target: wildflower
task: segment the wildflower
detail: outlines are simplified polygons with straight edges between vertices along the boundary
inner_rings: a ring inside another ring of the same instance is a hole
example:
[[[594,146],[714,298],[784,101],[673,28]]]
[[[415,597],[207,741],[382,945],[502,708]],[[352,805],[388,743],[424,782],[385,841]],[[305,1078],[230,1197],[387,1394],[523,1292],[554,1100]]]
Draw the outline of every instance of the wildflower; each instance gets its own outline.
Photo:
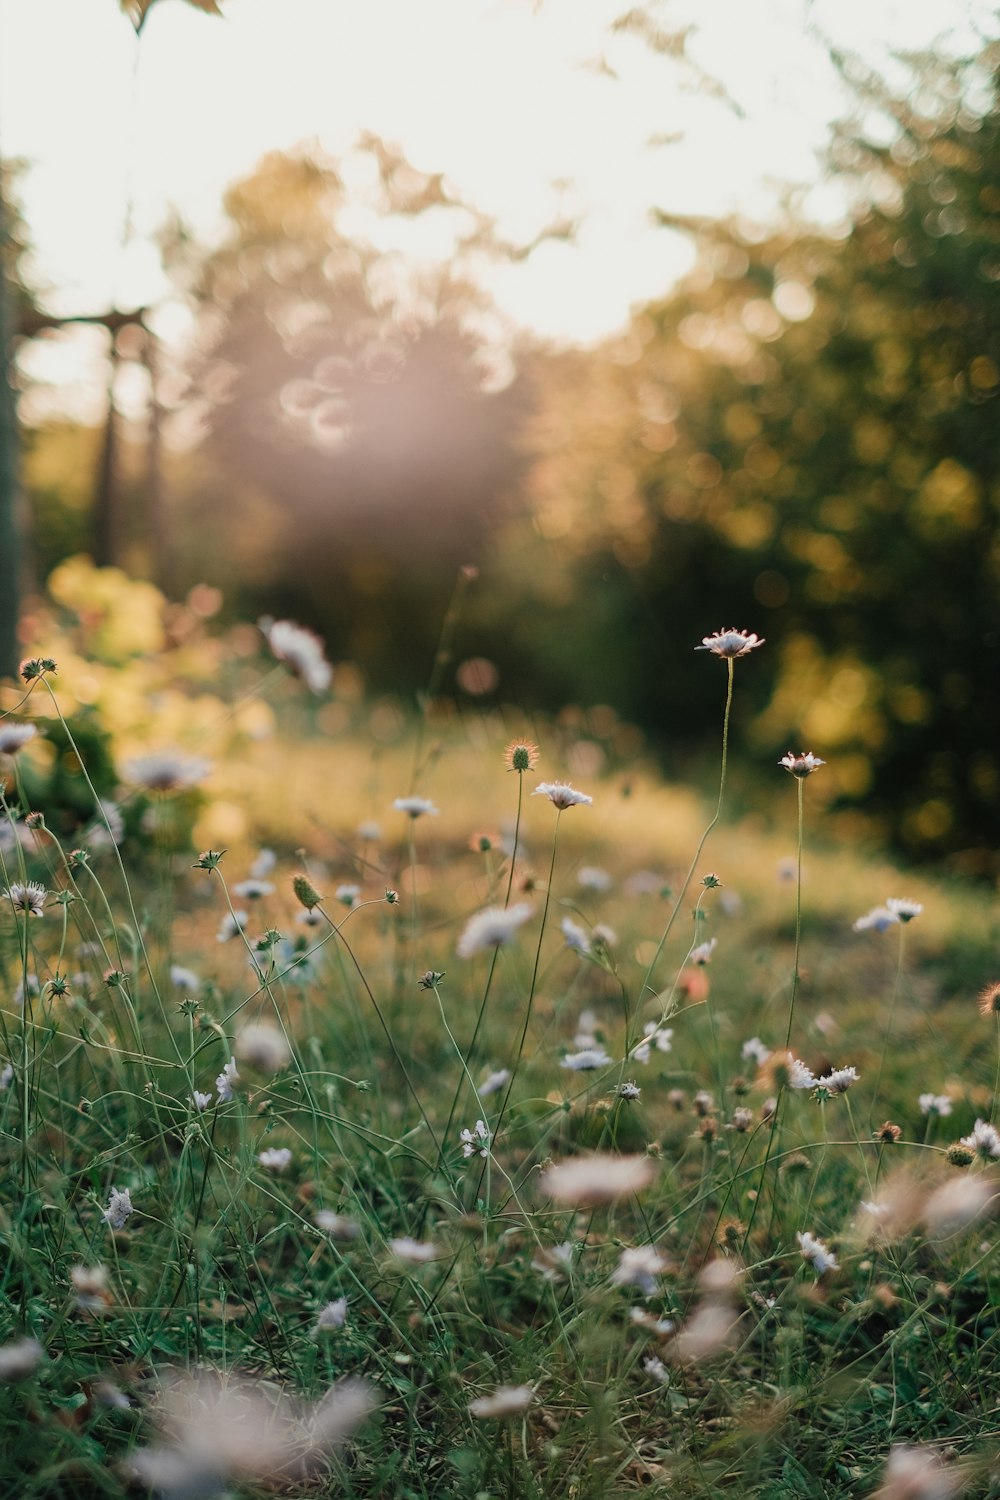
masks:
[[[428,990],[434,990],[445,976],[444,971],[438,971],[428,970],[422,975],[418,981],[418,985],[421,989]]]
[[[803,1090],[815,1088],[818,1081],[810,1069],[800,1060],[789,1051],[786,1055],[787,1071],[787,1086],[794,1090]]]
[[[478,1086],[478,1094],[480,1099],[490,1096],[506,1086],[512,1076],[508,1069],[500,1069],[489,1074],[487,1078]]]
[[[20,1008],[24,1006],[25,991],[29,998],[37,998],[41,992],[41,987],[37,975],[29,974],[24,978],[19,980],[13,994],[13,1003]]]
[[[120,1190],[113,1188],[110,1195],[108,1208],[102,1212],[102,1217],[111,1229],[118,1230],[122,1228],[130,1215],[134,1212],[129,1189]]]
[[[41,1360],[44,1352],[40,1343],[32,1338],[26,1337],[0,1347],[0,1382],[11,1383],[29,1378],[33,1374]]]
[[[561,811],[576,805],[591,805],[593,801],[592,797],[573,788],[568,784],[563,782],[542,782],[536,787],[532,795],[540,795],[548,797],[555,807]]]
[[[235,1058],[230,1058],[225,1065],[223,1070],[217,1077],[215,1081],[220,1103],[231,1102],[235,1097],[234,1086],[240,1081]]]
[[[218,869],[227,850],[208,849],[201,852],[192,868],[213,871]]]
[[[356,1220],[329,1210],[322,1209],[317,1211],[313,1221],[316,1227],[336,1241],[350,1242],[360,1237],[361,1229]]]
[[[323,899],[311,883],[305,876],[298,875],[293,878],[293,892],[300,905],[307,910],[311,910],[320,904]]]
[[[383,833],[381,825],[375,820],[366,820],[357,826],[356,836],[364,842],[378,842],[382,839]]]
[[[828,1270],[839,1268],[836,1258],[821,1241],[809,1232],[797,1232],[796,1236],[803,1258],[810,1261],[818,1276],[822,1275]]]
[[[420,1242],[408,1237],[402,1237],[389,1240],[389,1247],[394,1256],[402,1262],[416,1265],[428,1263],[438,1258],[441,1253],[438,1246],[432,1242]]]
[[[532,1269],[538,1271],[548,1281],[560,1280],[571,1267],[575,1249],[573,1242],[564,1242],[558,1245],[540,1248],[531,1262]]]
[[[625,1248],[620,1252],[618,1265],[612,1273],[610,1278],[612,1285],[637,1287],[645,1296],[652,1296],[656,1290],[656,1279],[666,1268],[667,1262],[652,1246],[640,1246],[632,1248]]]
[[[265,1170],[277,1173],[285,1171],[291,1163],[292,1153],[289,1147],[267,1149],[258,1153],[258,1161]]]
[[[896,1444],[891,1447],[882,1485],[872,1496],[872,1500],[952,1500],[965,1486],[962,1473],[947,1466],[931,1447],[914,1444]]]
[[[77,1305],[82,1311],[97,1312],[111,1305],[111,1299],[108,1289],[106,1268],[101,1264],[91,1267],[80,1265],[72,1268],[70,1272],[70,1281],[75,1294]]]
[[[277,863],[277,857],[273,850],[265,847],[260,850],[250,867],[250,877],[257,880],[263,880],[272,873]]]
[[[979,1155],[985,1160],[1000,1157],[1000,1134],[993,1125],[978,1118],[970,1135],[961,1139],[961,1144]]]
[[[176,750],[166,749],[135,758],[125,763],[124,773],[127,780],[148,790],[164,792],[189,789],[200,783],[214,768],[208,760],[188,757]]]
[[[847,1067],[832,1071],[828,1074],[814,1081],[816,1097],[820,1099],[844,1093],[858,1080],[859,1075],[854,1067]]]
[[[671,1051],[673,1032],[673,1028],[662,1028],[655,1021],[645,1024],[643,1038],[634,1046],[629,1054],[630,1058],[643,1064],[647,1064],[650,1058],[652,1046],[664,1053]]]
[[[753,1114],[751,1110],[742,1106],[734,1109],[731,1122],[732,1128],[739,1133],[745,1133],[749,1131],[753,1123]]]
[[[629,1309],[629,1319],[632,1324],[660,1337],[666,1337],[674,1331],[675,1325],[673,1320],[658,1318],[646,1309],[638,1306],[634,1306]]]
[[[542,1191],[559,1203],[581,1208],[595,1207],[642,1191],[650,1185],[656,1174],[656,1165],[650,1157],[637,1155],[619,1156],[608,1154],[592,1154],[579,1156],[547,1168],[539,1177],[539,1185]]]
[[[232,893],[238,900],[257,900],[273,893],[275,886],[266,880],[251,878],[232,886]]]
[[[951,1178],[932,1192],[924,1204],[921,1217],[932,1233],[951,1233],[968,1225],[981,1215],[993,1197],[993,1187],[985,1176],[963,1176]]]
[[[391,888],[386,887],[384,893],[384,899],[386,904],[393,905],[398,904],[399,900],[398,892]]]
[[[57,673],[57,664],[52,658],[34,658],[22,662],[20,668],[20,675],[26,683],[37,679],[48,673]]]
[[[538,762],[540,752],[538,745],[524,738],[516,738],[507,745],[504,752],[504,762],[508,771],[522,773],[534,770]]]
[[[950,1164],[963,1168],[971,1165],[975,1158],[973,1151],[963,1144],[955,1143],[946,1149],[946,1157]]]
[[[613,1060],[602,1046],[597,1046],[584,1049],[575,1053],[565,1055],[560,1064],[561,1068],[573,1071],[590,1071],[599,1069],[611,1064]]]
[[[899,1141],[902,1135],[901,1127],[887,1120],[873,1132],[873,1138],[883,1144],[895,1145]]]
[[[229,941],[244,931],[249,919],[249,913],[244,909],[225,913],[216,935],[216,940],[220,943]]]
[[[602,868],[593,866],[582,866],[577,873],[577,882],[584,889],[600,892],[606,892],[610,889],[612,882],[610,874]]]
[[[668,1371],[662,1360],[655,1356],[651,1356],[643,1359],[642,1363],[644,1371],[653,1379],[664,1385],[669,1384],[670,1376]]]
[[[708,1116],[712,1109],[714,1101],[712,1095],[708,1091],[700,1090],[694,1096],[692,1102],[695,1112],[699,1117],[704,1118]]]
[[[314,908],[302,909],[297,912],[295,916],[295,920],[298,924],[310,927],[318,927],[323,925],[325,920],[323,914]]]
[[[110,800],[98,798],[96,805],[96,816],[84,829],[81,835],[82,840],[93,851],[122,844],[125,834],[125,825],[118,805]]]
[[[736,658],[746,655],[764,643],[764,638],[758,638],[756,634],[732,629],[717,631],[713,635],[704,637],[701,645],[694,649],[699,650],[707,650],[721,657],[728,658]]]
[[[311,692],[319,696],[330,686],[332,669],[325,659],[323,642],[312,632],[288,620],[275,621],[268,617],[258,619],[258,625],[274,657],[285,664],[293,674],[303,680]]]
[[[435,816],[439,814],[439,810],[430,800],[416,796],[406,796],[394,800],[393,805],[395,809],[404,813],[414,820],[423,815],[430,815]]]
[[[191,1096],[191,1101],[195,1108],[199,1112],[204,1112],[208,1107],[212,1099],[211,1093],[205,1093],[195,1090]]]
[[[741,1057],[745,1060],[753,1060],[761,1067],[767,1062],[771,1055],[770,1051],[758,1037],[754,1036],[742,1044]]]
[[[730,1345],[739,1318],[726,1301],[712,1299],[704,1302],[698,1307],[678,1334],[669,1347],[670,1357],[682,1363],[696,1364],[721,1353]]]
[[[678,1088],[674,1088],[669,1091],[667,1095],[667,1101],[676,1112],[680,1112],[685,1109],[687,1101],[684,1091]]]
[[[908,923],[922,913],[924,907],[921,903],[905,898],[889,898],[886,902],[886,908],[896,916],[901,923]]]
[[[993,1014],[1000,1014],[1000,982],[994,982],[985,987],[979,995],[979,1010],[984,1017]]]
[[[347,1320],[348,1301],[346,1297],[341,1297],[326,1304],[320,1311],[314,1331],[318,1334],[330,1330],[339,1330],[344,1326]]]
[[[491,907],[478,912],[469,919],[458,942],[456,950],[459,957],[468,958],[476,953],[506,944],[533,915],[534,909],[532,903],[522,902],[507,908]]]
[[[490,1134],[484,1122],[478,1119],[473,1130],[464,1129],[459,1133],[462,1144],[463,1157],[468,1158],[477,1153],[483,1158],[487,1158],[489,1154]]]
[[[242,1027],[236,1037],[235,1052],[240,1060],[267,1072],[278,1072],[287,1065],[290,1059],[290,1048],[285,1036],[277,1027],[265,1022],[248,1024]]]
[[[171,983],[179,988],[187,990],[197,990],[200,986],[200,978],[191,970],[179,965],[171,965],[169,975]]]
[[[534,1391],[532,1386],[501,1386],[488,1396],[478,1398],[469,1403],[469,1413],[477,1419],[502,1418],[516,1415],[525,1410],[534,1400]]]
[[[15,723],[0,723],[0,754],[13,756],[35,737],[37,733],[36,725],[29,723]]]
[[[826,763],[825,761],[815,756],[810,752],[800,752],[797,756],[793,752],[789,752],[777,763],[798,779],[804,779]]]
[[[361,893],[361,887],[354,883],[345,883],[338,886],[334,893],[335,900],[349,908],[353,908],[357,903]]]
[[[690,961],[696,965],[703,966],[709,964],[718,940],[714,938],[693,948],[689,956]]]
[[[596,924],[592,930],[591,936],[594,943],[607,948],[613,947],[618,942],[618,935],[616,930],[605,924]]]
[[[47,888],[36,882],[14,883],[1,893],[7,897],[15,911],[31,916],[40,917],[43,913],[48,893]]]
[[[930,1115],[942,1117],[949,1116],[952,1112],[952,1099],[946,1095],[935,1095],[931,1093],[924,1093],[919,1096],[918,1102],[921,1113],[926,1116]]]
[[[591,950],[590,941],[585,930],[569,917],[564,917],[561,923],[561,928],[567,947],[582,956],[588,955]]]
[[[866,914],[856,920],[853,925],[853,931],[858,932],[873,930],[881,933],[898,924],[900,920],[899,916],[885,905],[874,908]]]
[[[639,1099],[641,1095],[641,1088],[634,1081],[630,1080],[624,1082],[617,1086],[614,1092],[619,1098],[631,1102]]]

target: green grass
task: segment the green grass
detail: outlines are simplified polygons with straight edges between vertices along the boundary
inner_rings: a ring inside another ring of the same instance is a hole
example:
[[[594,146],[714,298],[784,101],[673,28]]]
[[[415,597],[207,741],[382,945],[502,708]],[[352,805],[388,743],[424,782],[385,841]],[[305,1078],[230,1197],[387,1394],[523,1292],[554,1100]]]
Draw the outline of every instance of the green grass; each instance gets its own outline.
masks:
[[[346,718],[334,729],[267,741],[221,768],[225,809],[238,805],[252,837],[198,867],[186,830],[213,807],[158,793],[120,852],[95,846],[86,861],[64,840],[23,821],[31,800],[12,771],[4,809],[3,886],[36,879],[49,892],[42,917],[0,909],[0,1050],[10,1069],[0,1096],[0,1346],[30,1336],[42,1349],[33,1368],[0,1385],[0,1495],[95,1498],[135,1492],[134,1464],[168,1495],[258,1494],[601,1500],[643,1492],[675,1496],[859,1497],[878,1491],[892,1449],[915,1443],[948,1473],[881,1493],[1000,1495],[995,1477],[1000,1330],[991,1223],[996,1163],[951,1164],[946,1149],[996,1112],[997,1018],[979,1015],[974,996],[996,977],[997,922],[991,892],[896,872],[885,859],[825,841],[823,811],[805,780],[801,908],[797,911],[796,782],[775,766],[752,818],[719,821],[694,860],[715,811],[614,750],[614,725],[541,726],[542,762],[522,782],[502,766],[510,723],[488,715],[424,726],[418,739],[377,745]],[[605,1202],[559,1202],[546,1188],[545,1169],[590,1153],[651,1161],[651,1185]],[[311,1406],[343,1379],[364,1380],[371,1412],[338,1443],[307,1434]],[[470,915],[526,900],[533,914],[507,944],[460,958],[455,947]],[[817,1074],[854,1066],[860,1081],[825,1102],[788,1087],[780,1062],[795,978],[791,1049]],[[261,841],[277,849],[273,891],[253,902],[234,895]],[[851,928],[873,904],[913,895],[924,912],[882,933]],[[531,1403],[506,1417],[476,1416],[469,1405],[503,1387],[531,1386]],[[595,799],[561,813],[533,786],[568,775]],[[930,1195],[945,1183],[989,1189],[943,1221]],[[323,897],[315,926],[303,926],[291,881],[304,872]],[[391,804],[411,789],[436,801],[441,815],[410,820]],[[622,1250],[655,1248],[640,1284],[621,1284]],[[796,1234],[817,1235],[839,1264],[818,1276]],[[58,723],[59,676],[37,686],[31,705]],[[134,1212],[115,1230],[103,1219],[113,1190],[130,1192]],[[231,1102],[219,1102],[215,1080],[236,1051],[239,1079]],[[670,1027],[669,1049],[634,1055],[650,1023]],[[611,1061],[587,1072],[560,1066],[581,1049],[603,1049]],[[522,791],[517,861],[478,829],[512,832]],[[487,1156],[463,1156],[460,1131],[489,1128]],[[435,1247],[420,1265],[392,1252],[394,1238]],[[565,946],[564,917],[592,936],[586,956]],[[216,940],[227,912],[248,908],[246,932]],[[918,1096],[949,1095],[950,1117],[923,1115]],[[318,1331],[321,1310],[346,1298],[343,1324]],[[755,1035],[776,1055],[762,1067],[741,1052]],[[323,1229],[323,1211],[353,1222],[352,1239]],[[486,1098],[475,1091],[498,1068],[514,1076]],[[691,947],[715,938],[711,962],[692,968]],[[80,1268],[103,1268],[103,1281],[80,1292]],[[362,887],[353,909],[333,894],[345,882]],[[261,1163],[260,1152],[289,1151],[283,1171]],[[180,1479],[162,1479],[163,1452],[182,1464]],[[886,1119],[900,1128],[895,1144],[873,1138]],[[194,970],[198,982],[172,983],[172,964]],[[861,1210],[863,1200],[888,1204],[880,1220]],[[357,831],[377,811],[383,834]]]

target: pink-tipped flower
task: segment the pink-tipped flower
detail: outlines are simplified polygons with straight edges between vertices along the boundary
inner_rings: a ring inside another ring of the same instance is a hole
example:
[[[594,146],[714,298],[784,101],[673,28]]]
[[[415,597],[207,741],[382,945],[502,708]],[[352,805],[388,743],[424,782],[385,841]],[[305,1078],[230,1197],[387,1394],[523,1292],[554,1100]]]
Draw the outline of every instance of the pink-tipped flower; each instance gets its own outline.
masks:
[[[779,762],[783,768],[798,779],[804,779],[826,763],[825,761],[815,756],[810,752],[801,752],[797,755],[789,751]]]
[[[36,726],[31,723],[0,723],[0,754],[14,756],[37,735]]]
[[[756,634],[738,630],[732,628],[716,632],[712,635],[703,638],[702,644],[693,649],[700,650],[707,650],[718,656],[731,659],[746,655],[764,643],[764,638],[758,638]]]
[[[536,787],[532,795],[541,795],[547,797],[560,811],[576,805],[592,805],[594,799],[589,795],[575,789],[567,783],[561,782],[543,782]]]

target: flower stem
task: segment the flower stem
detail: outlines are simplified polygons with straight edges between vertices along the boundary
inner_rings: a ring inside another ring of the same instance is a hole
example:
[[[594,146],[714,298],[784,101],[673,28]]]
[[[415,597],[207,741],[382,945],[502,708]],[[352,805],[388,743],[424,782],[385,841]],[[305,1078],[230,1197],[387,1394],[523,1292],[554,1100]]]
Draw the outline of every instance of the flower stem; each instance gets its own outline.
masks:
[[[799,984],[800,968],[802,895],[802,871],[804,808],[804,778],[796,778],[798,824],[797,841],[795,930],[795,942],[791,991],[785,1041],[785,1051],[789,1050],[793,1025],[795,1003]]]

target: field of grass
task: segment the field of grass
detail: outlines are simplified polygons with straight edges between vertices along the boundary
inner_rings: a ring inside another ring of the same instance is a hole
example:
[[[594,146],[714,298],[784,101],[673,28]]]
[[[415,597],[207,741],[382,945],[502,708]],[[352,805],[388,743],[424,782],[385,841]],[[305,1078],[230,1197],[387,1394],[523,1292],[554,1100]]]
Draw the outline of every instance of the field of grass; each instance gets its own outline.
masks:
[[[656,779],[635,735],[605,710],[530,727],[497,712],[431,713],[407,726],[395,708],[344,692],[313,713],[303,682],[264,676],[248,649],[226,658],[184,640],[152,658],[90,662],[77,639],[55,672],[40,664],[0,720],[6,790],[0,844],[0,1241],[0,1495],[29,1497],[311,1495],[608,1500],[641,1492],[682,1497],[1000,1497],[1000,1313],[994,1251],[1000,1014],[995,897],[985,889],[896,871],[888,860],[828,838],[819,788],[828,767],[775,766],[753,817],[729,819],[725,784],[744,775],[723,749],[718,806]],[[112,724],[113,800],[90,772],[81,702]],[[705,652],[724,707],[753,661]],[[72,774],[79,821],[56,796],[59,767]]]

